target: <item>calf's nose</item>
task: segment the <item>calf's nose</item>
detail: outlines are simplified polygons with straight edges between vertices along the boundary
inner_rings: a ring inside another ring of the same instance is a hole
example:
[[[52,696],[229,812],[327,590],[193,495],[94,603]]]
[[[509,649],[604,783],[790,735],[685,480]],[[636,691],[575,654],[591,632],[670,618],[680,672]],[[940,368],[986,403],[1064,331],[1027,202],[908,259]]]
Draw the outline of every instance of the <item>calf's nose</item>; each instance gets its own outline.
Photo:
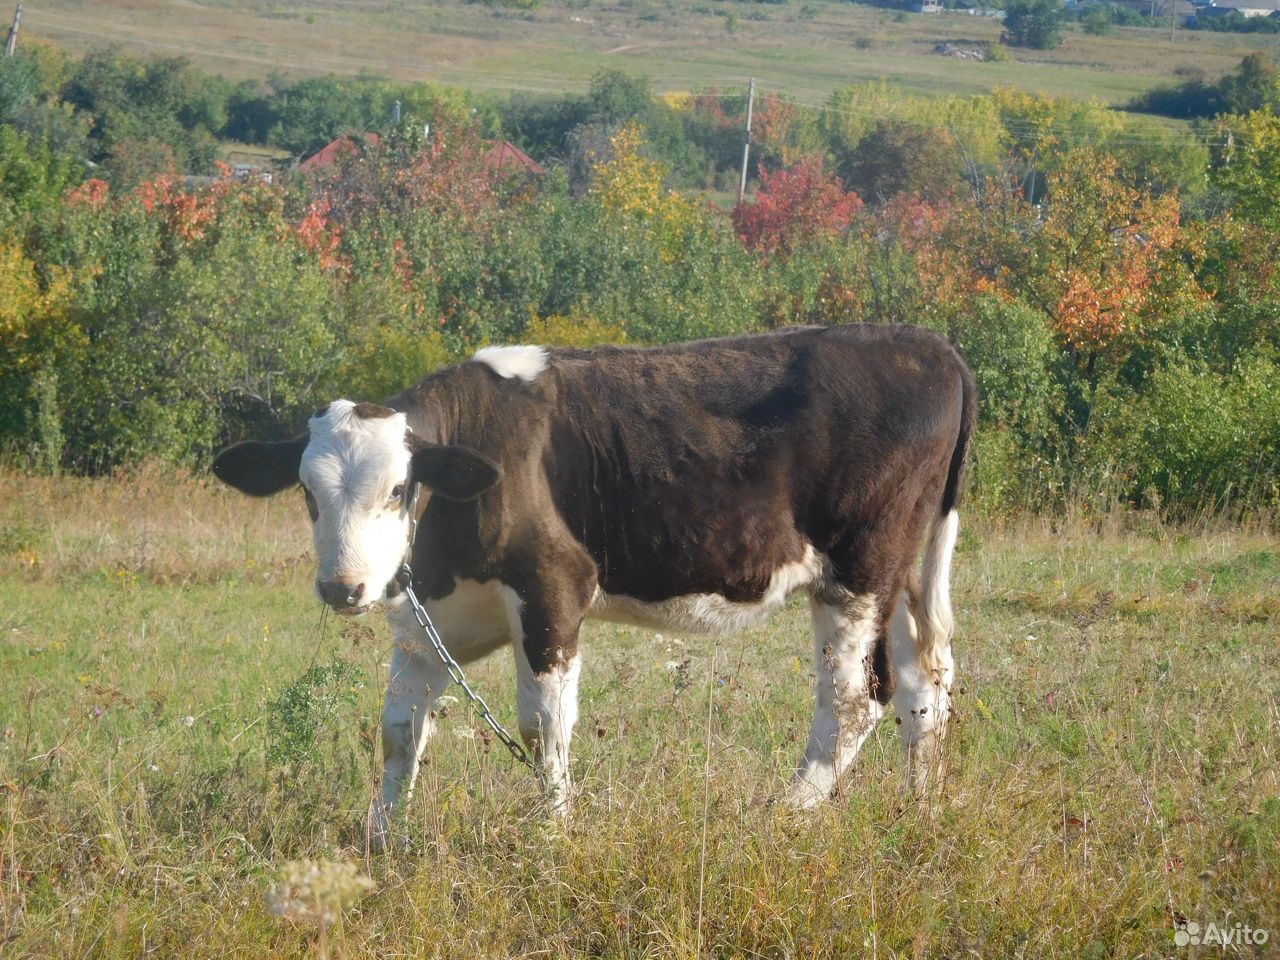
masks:
[[[355,584],[338,581],[318,581],[317,590],[322,600],[329,605],[336,608],[348,608],[358,606],[365,595],[365,587],[363,583]]]

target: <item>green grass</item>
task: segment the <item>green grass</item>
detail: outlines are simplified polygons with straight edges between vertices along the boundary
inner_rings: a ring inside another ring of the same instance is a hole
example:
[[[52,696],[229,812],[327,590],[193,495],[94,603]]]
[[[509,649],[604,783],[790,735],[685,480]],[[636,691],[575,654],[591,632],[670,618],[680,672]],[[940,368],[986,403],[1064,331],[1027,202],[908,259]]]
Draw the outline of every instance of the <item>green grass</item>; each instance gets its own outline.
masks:
[[[1274,50],[1274,40],[1264,36],[1179,31],[1171,45],[1167,28],[1122,28],[1105,37],[1091,37],[1073,29],[1059,50],[1014,50],[1011,63],[971,63],[932,53],[938,41],[973,42],[998,39],[1001,28],[995,21],[959,15],[911,15],[896,23],[893,11],[831,0],[767,4],[690,3],[686,0],[622,0],[605,3],[546,2],[530,13],[450,0],[428,4],[375,4],[338,0],[303,3],[214,0],[44,0],[27,8],[23,28],[77,51],[109,43],[133,54],[182,55],[229,76],[259,79],[274,69],[296,74],[372,72],[406,80],[435,80],[480,90],[582,90],[593,73],[607,67],[650,75],[660,90],[742,85],[753,75],[764,87],[817,103],[837,87],[861,80],[887,78],[916,93],[980,93],[999,85],[1120,103],[1158,83],[1172,81],[1179,67],[1198,67],[1213,75],[1231,70],[1248,51]],[[726,32],[724,13],[732,8],[739,16],[735,33]]]
[[[1267,532],[1209,526],[1170,530],[1148,516],[1119,514],[1104,521],[967,521],[955,564],[959,693],[950,775],[939,797],[920,804],[906,797],[892,720],[868,743],[838,802],[803,817],[771,807],[802,748],[811,708],[807,612],[797,603],[767,628],[720,642],[589,625],[574,772],[583,795],[567,828],[545,822],[531,779],[475,736],[476,722],[460,706],[451,708],[404,822],[406,849],[365,860],[362,821],[377,770],[376,723],[389,646],[382,623],[324,618],[308,590],[312,570],[302,504],[293,495],[262,503],[159,472],[115,481],[0,479],[0,953],[7,957],[313,956],[318,932],[268,914],[264,894],[287,861],[305,857],[358,862],[378,888],[328,933],[331,956],[566,957],[896,956],[1157,957],[1177,955],[1171,917],[1280,929],[1280,794],[1275,758],[1280,661],[1276,542]],[[331,720],[297,763],[268,759],[283,730],[273,704],[306,669],[348,659],[359,673],[325,713]],[[499,657],[470,671],[504,717],[512,718],[511,664]]]

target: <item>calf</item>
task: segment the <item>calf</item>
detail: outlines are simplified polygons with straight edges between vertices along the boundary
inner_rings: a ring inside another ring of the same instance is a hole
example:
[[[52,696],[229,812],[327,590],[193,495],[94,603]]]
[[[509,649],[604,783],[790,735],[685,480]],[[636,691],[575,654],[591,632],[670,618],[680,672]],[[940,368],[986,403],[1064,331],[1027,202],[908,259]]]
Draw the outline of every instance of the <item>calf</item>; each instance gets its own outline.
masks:
[[[287,443],[238,443],[215,458],[214,475],[246,493],[262,497],[301,483],[312,520],[319,597],[340,614],[361,614],[383,599],[396,641],[382,720],[384,777],[372,829],[384,836],[390,814],[411,789],[433,723],[431,705],[450,683],[447,671],[425,641],[395,580],[408,546],[414,587],[456,659],[464,664],[505,646],[515,653],[518,722],[554,811],[564,813],[570,804],[569,745],[578,710],[579,628],[588,617],[692,633],[723,634],[760,622],[801,589],[810,596],[818,700],[808,743],[790,787],[791,802],[806,807],[826,798],[892,699],[913,778],[923,783],[945,733],[952,679],[949,567],[958,529],[956,502],[975,412],[975,388],[966,363],[944,338],[917,327],[848,325],[647,348],[544,349],[532,346],[489,347],[377,406],[336,400],[310,418],[308,434]],[[414,484],[424,488],[417,537],[408,545]]]

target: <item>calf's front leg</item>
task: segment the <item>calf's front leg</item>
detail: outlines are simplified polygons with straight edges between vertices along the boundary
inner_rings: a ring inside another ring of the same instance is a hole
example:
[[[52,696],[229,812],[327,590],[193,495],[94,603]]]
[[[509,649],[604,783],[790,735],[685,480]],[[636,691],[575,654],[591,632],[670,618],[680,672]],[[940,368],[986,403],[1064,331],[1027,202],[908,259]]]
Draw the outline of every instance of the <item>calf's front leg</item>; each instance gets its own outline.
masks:
[[[396,807],[409,800],[417,776],[423,751],[435,728],[432,706],[435,700],[444,693],[451,681],[443,663],[432,650],[406,650],[398,644],[393,648],[390,673],[382,713],[382,741],[384,765],[380,800],[376,801],[370,817],[370,840],[376,848],[385,847],[390,831],[390,819]]]
[[[520,734],[532,752],[537,776],[555,818],[568,816],[573,798],[569,764],[570,743],[578,715],[578,693],[581,664],[578,649],[579,631],[595,585],[594,568],[583,555],[571,554],[540,564],[541,570],[559,569],[561,577],[545,577],[521,592],[514,647],[517,679],[517,709]]]

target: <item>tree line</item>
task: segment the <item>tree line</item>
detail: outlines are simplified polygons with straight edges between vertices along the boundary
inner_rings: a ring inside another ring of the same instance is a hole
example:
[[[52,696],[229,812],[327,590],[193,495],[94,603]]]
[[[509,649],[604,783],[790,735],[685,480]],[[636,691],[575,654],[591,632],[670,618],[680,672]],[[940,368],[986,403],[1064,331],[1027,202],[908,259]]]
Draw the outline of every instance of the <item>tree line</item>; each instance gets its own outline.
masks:
[[[715,189],[740,155],[742,98],[736,91],[655,95],[645,78],[602,73],[581,96],[478,99],[455,89],[398,86],[368,78],[325,81],[382,90],[357,113],[315,121],[325,134],[378,131],[339,162],[311,173],[239,180],[213,158],[203,181],[113,153],[129,142],[195,143],[223,135],[234,111],[171,61],[121,73],[44,48],[13,58],[0,72],[0,448],[20,469],[100,472],[151,458],[196,465],[231,439],[294,435],[316,404],[340,395],[375,401],[488,342],[657,343],[803,323],[916,322],[947,332],[970,357],[982,390],[982,426],[975,450],[974,488],[989,507],[1051,507],[1070,497],[1143,503],[1175,512],[1274,508],[1280,496],[1280,218],[1273,198],[1280,179],[1280,122],[1268,103],[1205,120],[1198,133],[1184,133],[1093,103],[1000,90],[980,97],[916,98],[884,83],[844,87],[817,111],[774,94],[758,103],[756,190],[737,206]],[[542,175],[484,164],[488,140],[502,135],[526,147],[549,168]],[[116,81],[158,91],[135,104]],[[384,98],[400,99],[405,122],[392,126]]]

